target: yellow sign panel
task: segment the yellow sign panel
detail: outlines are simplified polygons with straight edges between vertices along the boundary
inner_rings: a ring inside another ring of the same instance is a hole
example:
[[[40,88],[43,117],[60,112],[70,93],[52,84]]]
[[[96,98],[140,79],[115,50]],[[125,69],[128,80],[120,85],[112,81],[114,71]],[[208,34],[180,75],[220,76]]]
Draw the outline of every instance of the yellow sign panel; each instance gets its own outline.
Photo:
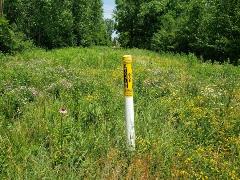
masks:
[[[123,64],[124,68],[123,66],[124,72],[124,92],[125,96],[133,96],[133,79],[132,72],[133,74],[132,67],[132,57],[129,55],[125,55],[127,56],[123,56]]]

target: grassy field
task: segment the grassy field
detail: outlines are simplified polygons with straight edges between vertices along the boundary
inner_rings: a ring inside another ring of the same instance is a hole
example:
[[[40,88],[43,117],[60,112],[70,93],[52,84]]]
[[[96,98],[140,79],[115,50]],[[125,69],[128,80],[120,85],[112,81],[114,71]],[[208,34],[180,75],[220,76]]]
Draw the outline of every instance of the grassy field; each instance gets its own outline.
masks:
[[[37,50],[13,56],[0,56],[0,179],[135,179],[184,179],[188,178],[197,179],[240,179],[240,68],[229,65],[199,63],[193,55],[181,55],[159,54],[148,51],[133,49],[126,50],[101,47],[93,48],[68,48],[46,52],[41,50]],[[132,54],[134,58],[134,86],[136,141],[136,152],[129,152],[126,147],[124,111],[122,56],[126,54]]]

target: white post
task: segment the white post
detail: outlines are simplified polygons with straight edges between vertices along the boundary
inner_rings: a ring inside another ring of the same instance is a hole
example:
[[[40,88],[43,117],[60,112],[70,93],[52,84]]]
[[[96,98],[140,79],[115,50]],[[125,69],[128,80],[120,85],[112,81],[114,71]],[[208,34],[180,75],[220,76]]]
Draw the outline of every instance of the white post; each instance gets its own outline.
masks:
[[[127,143],[130,149],[131,150],[135,150],[135,137],[134,118],[134,111],[133,92],[133,85],[132,66],[132,56],[130,55],[127,55],[123,56],[124,75],[124,85],[125,103],[125,109],[126,127],[127,139]]]

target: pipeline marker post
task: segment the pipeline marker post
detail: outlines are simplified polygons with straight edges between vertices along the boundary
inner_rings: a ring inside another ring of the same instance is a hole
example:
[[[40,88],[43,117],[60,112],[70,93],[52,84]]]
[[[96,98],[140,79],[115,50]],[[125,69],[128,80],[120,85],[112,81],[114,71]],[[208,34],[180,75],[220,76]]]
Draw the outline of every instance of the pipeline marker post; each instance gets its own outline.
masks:
[[[130,149],[131,150],[135,150],[135,137],[134,118],[134,111],[133,92],[133,79],[132,60],[132,56],[130,55],[126,55],[124,56],[123,57],[123,62],[124,80],[124,86],[125,104],[125,111],[126,127],[127,139],[127,143]]]

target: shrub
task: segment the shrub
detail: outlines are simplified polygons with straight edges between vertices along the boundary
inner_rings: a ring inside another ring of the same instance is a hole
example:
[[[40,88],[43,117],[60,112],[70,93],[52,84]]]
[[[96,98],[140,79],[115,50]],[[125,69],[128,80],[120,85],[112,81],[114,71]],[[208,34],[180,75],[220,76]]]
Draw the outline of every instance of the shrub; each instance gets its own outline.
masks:
[[[8,21],[4,18],[1,17],[0,20],[0,53],[13,53],[18,51],[22,51],[26,49],[32,48],[33,46],[32,42],[28,40],[25,38],[23,33],[19,32],[16,31],[16,29],[9,25]]]

